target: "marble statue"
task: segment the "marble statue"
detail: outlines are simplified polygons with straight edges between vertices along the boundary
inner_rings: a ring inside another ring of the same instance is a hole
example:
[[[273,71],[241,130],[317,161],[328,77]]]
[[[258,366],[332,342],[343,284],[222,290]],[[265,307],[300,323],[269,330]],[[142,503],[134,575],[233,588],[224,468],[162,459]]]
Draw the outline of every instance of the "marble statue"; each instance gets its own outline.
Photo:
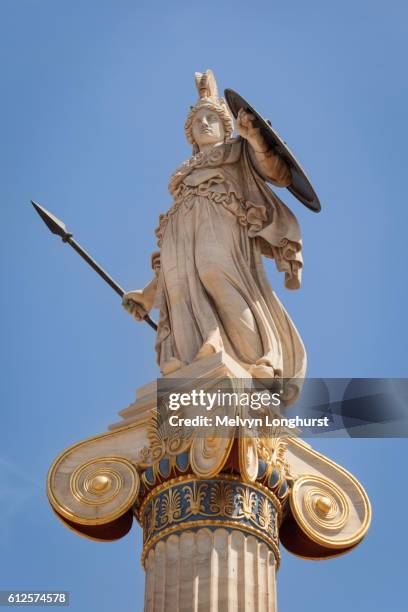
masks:
[[[197,427],[166,426],[167,403],[161,401],[163,388],[183,392],[198,388],[217,392],[221,382],[250,395],[260,384],[254,377],[278,386],[281,378],[304,379],[306,364],[305,350],[297,330],[266,279],[261,256],[273,258],[289,289],[299,289],[302,269],[301,240],[297,219],[267,184],[297,190],[296,174],[268,143],[256,117],[241,106],[233,108],[228,89],[225,94],[236,119],[237,138],[232,138],[233,120],[226,103],[218,95],[213,73],[195,74],[199,98],[186,119],[185,132],[194,154],[173,173],[169,186],[174,204],[161,218],[157,234],[160,251],[152,254],[153,279],[144,289],[125,293],[122,305],[139,321],[154,307],[160,308],[156,345],[162,379],[150,381],[137,389],[135,401],[119,412],[120,420],[110,425],[108,431],[73,444],[58,455],[48,473],[47,494],[55,515],[72,531],[92,540],[111,541],[126,536],[135,519],[143,529],[142,563],[146,572],[144,612],[238,612],[276,612],[276,574],[280,561],[280,542],[288,551],[307,559],[329,559],[353,550],[365,536],[371,520],[370,502],[361,484],[341,466],[311,448],[306,442],[276,426],[252,431],[238,421],[219,433],[212,424],[204,433]],[[182,404],[182,415],[189,417],[199,413],[193,401]],[[227,409],[232,421],[242,410],[236,403]]]
[[[157,235],[160,252],[152,254],[152,263],[156,277],[143,289],[126,293],[123,300],[125,309],[139,320],[154,307],[161,309],[156,346],[161,373],[166,375],[210,354],[224,351],[243,367],[251,376],[264,379],[275,378],[304,378],[306,366],[306,353],[299,333],[267,280],[261,256],[274,258],[278,270],[284,272],[286,288],[294,289],[300,288],[302,270],[301,237],[298,222],[293,214],[267,184],[285,188],[290,182],[290,173],[286,162],[269,148],[258,128],[253,127],[254,116],[241,108],[236,121],[237,138],[233,138],[233,118],[224,100],[218,96],[216,83],[212,71],[194,75],[200,98],[188,115],[184,128],[187,139],[193,147],[193,155],[178,168],[170,178],[169,189],[174,202],[166,214],[161,215]]]

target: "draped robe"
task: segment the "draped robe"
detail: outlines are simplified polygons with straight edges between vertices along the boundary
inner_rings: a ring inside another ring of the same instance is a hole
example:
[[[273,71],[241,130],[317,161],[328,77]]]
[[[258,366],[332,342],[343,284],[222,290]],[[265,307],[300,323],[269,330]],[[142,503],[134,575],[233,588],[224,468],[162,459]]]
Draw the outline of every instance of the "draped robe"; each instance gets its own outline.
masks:
[[[302,341],[293,323],[268,282],[263,268],[262,255],[273,258],[279,271],[285,273],[285,286],[293,290],[300,286],[302,263],[300,230],[295,216],[266,184],[266,180],[279,182],[288,171],[285,163],[276,156],[276,176],[263,176],[254,154],[247,142],[240,138],[232,139],[208,152],[201,152],[182,164],[170,179],[169,190],[173,197],[173,204],[169,211],[160,217],[160,224],[156,232],[161,250],[156,305],[161,310],[156,345],[159,364],[163,370],[170,359],[190,364],[204,346],[216,352],[223,350],[256,377],[260,365],[269,370],[272,376],[303,379],[306,367],[306,355]]]

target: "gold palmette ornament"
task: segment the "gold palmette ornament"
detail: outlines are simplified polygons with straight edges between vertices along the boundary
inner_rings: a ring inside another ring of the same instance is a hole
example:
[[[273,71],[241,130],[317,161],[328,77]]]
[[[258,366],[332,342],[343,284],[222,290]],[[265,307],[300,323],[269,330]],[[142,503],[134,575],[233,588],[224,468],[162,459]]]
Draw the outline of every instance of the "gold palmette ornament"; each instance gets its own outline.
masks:
[[[203,108],[207,108],[217,113],[223,124],[226,140],[230,138],[233,132],[234,125],[232,116],[224,99],[218,96],[218,90],[214,74],[210,69],[203,73],[195,72],[195,81],[199,96],[199,100],[191,109],[186,120],[184,128],[185,134],[187,139],[190,144],[195,145],[192,133],[192,125],[196,112]]]

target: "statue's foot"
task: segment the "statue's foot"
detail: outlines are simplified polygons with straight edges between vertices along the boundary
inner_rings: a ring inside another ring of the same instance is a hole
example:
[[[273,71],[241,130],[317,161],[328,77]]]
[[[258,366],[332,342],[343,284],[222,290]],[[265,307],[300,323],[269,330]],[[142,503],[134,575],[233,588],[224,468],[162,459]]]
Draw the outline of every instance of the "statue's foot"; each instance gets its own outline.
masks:
[[[258,364],[250,366],[249,371],[252,377],[262,379],[275,379],[275,371],[273,367],[265,364]]]
[[[185,363],[176,358],[172,357],[166,362],[162,365],[161,370],[161,371],[164,376],[172,373],[180,369],[187,364],[185,364]]]
[[[282,377],[282,373],[280,369],[276,369],[267,362],[260,359],[254,365],[250,366],[249,371],[253,378],[262,379],[266,381],[270,381],[267,386],[269,387],[273,387],[281,382]]]
[[[201,348],[196,355],[193,361],[195,361],[194,362],[209,356],[215,353],[216,353],[216,351],[213,345],[207,342],[208,343],[203,344]]]

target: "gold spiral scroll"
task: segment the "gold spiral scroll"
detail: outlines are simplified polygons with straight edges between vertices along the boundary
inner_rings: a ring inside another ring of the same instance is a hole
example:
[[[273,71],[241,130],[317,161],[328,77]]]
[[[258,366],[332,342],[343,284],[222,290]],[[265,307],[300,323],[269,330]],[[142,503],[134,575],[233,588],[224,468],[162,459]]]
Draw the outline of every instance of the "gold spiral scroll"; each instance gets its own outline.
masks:
[[[352,547],[358,543],[366,533],[370,519],[370,507],[360,509],[360,519],[355,508],[346,494],[332,481],[316,475],[304,475],[296,479],[290,495],[290,505],[293,516],[297,524],[306,536],[319,545],[326,548],[340,550]],[[360,500],[364,503],[364,499]]]
[[[79,465],[69,474],[60,473],[58,460],[51,468],[48,481],[48,496],[51,504],[57,513],[75,524],[96,526],[105,525],[118,519],[131,508],[137,497],[140,486],[139,476],[136,469],[129,460],[119,457],[107,456],[93,459]]]

